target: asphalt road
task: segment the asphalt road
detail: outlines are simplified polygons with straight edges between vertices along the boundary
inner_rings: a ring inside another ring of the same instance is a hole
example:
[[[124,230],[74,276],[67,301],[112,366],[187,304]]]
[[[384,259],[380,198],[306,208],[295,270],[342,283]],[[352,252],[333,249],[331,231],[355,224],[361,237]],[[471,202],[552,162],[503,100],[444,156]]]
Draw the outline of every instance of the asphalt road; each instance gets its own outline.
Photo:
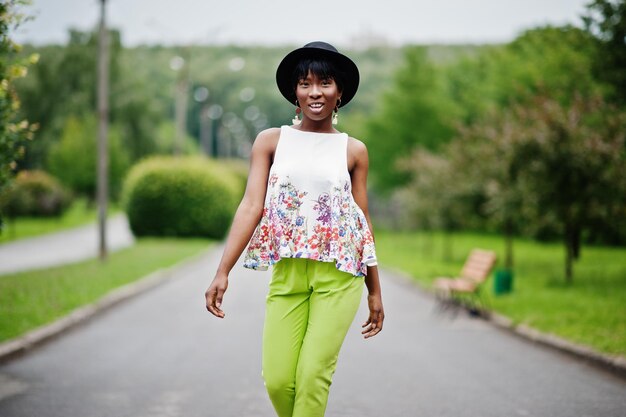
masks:
[[[224,305],[227,316],[223,321],[213,318],[204,309],[203,294],[220,255],[214,250],[205,258],[186,268],[174,279],[132,300],[126,302],[23,357],[0,367],[0,416],[7,417],[196,417],[221,417],[274,416],[260,374],[261,338],[266,288],[269,274],[235,268]],[[383,332],[371,340],[361,340],[360,325],[367,315],[364,293],[361,308],[344,345],[331,391],[326,417],[447,417],[511,417],[515,416],[578,417],[626,417],[626,382],[579,360],[533,344],[495,328],[481,320],[459,315],[455,320],[433,313],[433,301],[392,273],[382,272],[383,294],[387,317]]]
[[[85,226],[31,238],[23,239],[0,245],[0,275],[15,272],[56,266],[96,257],[98,256],[98,225],[94,223]],[[134,244],[134,237],[130,231],[126,217],[121,214],[108,218],[107,225],[108,246],[109,250],[115,251]]]

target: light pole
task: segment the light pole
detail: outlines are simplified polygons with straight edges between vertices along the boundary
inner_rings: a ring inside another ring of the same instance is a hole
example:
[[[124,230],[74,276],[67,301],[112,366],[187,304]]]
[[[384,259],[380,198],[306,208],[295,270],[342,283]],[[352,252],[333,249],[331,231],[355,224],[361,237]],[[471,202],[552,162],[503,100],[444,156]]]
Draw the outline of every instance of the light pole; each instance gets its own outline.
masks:
[[[208,112],[209,104],[208,98],[210,94],[208,88],[204,86],[200,86],[195,89],[194,96],[195,101],[199,103],[200,107],[199,115],[200,139],[201,150],[205,155],[210,156],[211,154],[210,131]]]
[[[186,135],[187,98],[189,79],[189,55],[185,49],[184,54],[186,57],[176,56],[170,62],[170,68],[177,73],[175,100],[175,108],[176,134],[174,144],[174,154],[179,155],[183,152]]]
[[[98,120],[97,191],[98,218],[99,234],[99,257],[101,261],[106,260],[108,255],[106,233],[106,224],[108,197],[108,120],[109,106],[108,99],[109,65],[108,36],[105,17],[106,7],[106,0],[100,0],[100,14],[99,37],[98,60],[98,85],[97,89],[98,103]]]
[[[218,145],[220,136],[217,127],[216,121],[222,117],[223,113],[223,108],[218,104],[213,104],[207,108],[207,117],[211,120],[209,128],[209,133],[207,142],[210,144],[210,155],[214,157],[219,157],[219,147]]]

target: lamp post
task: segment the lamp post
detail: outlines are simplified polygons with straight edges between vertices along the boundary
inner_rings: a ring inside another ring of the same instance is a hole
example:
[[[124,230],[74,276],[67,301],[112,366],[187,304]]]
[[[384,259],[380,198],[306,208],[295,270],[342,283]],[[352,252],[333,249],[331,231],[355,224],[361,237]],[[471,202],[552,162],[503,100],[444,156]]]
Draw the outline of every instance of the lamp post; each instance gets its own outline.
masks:
[[[204,86],[200,86],[195,89],[194,94],[194,100],[199,103],[200,107],[199,115],[200,137],[200,143],[202,152],[207,156],[211,156],[211,142],[209,117],[208,115],[209,103],[208,98],[210,94],[208,88]]]
[[[170,68],[178,73],[177,74],[175,100],[175,109],[176,133],[174,143],[174,154],[179,156],[182,152],[184,147],[184,142],[186,135],[187,98],[189,79],[189,54],[184,51],[187,59],[183,57],[179,56],[174,57],[170,62]]]
[[[209,133],[207,142],[210,143],[210,155],[215,157],[219,157],[219,148],[218,144],[220,141],[216,121],[222,117],[223,113],[223,108],[218,104],[213,104],[207,108],[207,115],[210,120]]]
[[[101,261],[106,260],[108,255],[106,233],[106,223],[108,199],[108,125],[108,120],[109,106],[108,99],[109,65],[108,36],[105,17],[106,7],[106,0],[100,0],[100,14],[99,37],[98,60],[98,85],[97,89],[98,103],[98,120],[97,191],[98,218],[99,236],[99,257]]]

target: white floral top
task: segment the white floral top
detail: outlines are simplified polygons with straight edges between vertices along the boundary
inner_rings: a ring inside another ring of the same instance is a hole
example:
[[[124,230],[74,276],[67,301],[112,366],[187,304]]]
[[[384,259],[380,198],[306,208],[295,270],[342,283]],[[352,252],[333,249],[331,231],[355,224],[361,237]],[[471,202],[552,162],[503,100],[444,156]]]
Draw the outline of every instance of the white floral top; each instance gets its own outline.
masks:
[[[377,265],[373,239],[363,212],[353,199],[350,176],[347,167],[347,148],[348,136],[344,133],[319,133],[302,131],[283,125],[270,172],[262,218],[250,241],[243,265],[250,269],[265,270],[282,258],[306,258],[326,262],[335,262],[337,269],[359,277],[367,274],[367,266]]]

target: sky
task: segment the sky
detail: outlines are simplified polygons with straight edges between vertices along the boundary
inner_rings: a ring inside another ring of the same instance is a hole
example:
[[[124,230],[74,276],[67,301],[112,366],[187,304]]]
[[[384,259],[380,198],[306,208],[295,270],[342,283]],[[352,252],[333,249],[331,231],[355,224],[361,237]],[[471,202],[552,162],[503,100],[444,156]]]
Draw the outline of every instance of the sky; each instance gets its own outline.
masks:
[[[312,2],[299,0],[107,0],[107,19],[109,25],[121,30],[123,44],[128,47],[143,44],[188,44],[299,45],[315,40],[323,40],[337,45],[354,46],[382,43],[397,45],[411,43],[500,43],[510,41],[525,29],[545,24],[560,25],[567,23],[580,25],[580,18],[590,0],[438,0],[319,0]],[[97,25],[100,0],[33,0],[33,4],[23,10],[35,18],[13,32],[14,39],[21,43],[45,44],[67,42],[69,27],[88,31]]]

